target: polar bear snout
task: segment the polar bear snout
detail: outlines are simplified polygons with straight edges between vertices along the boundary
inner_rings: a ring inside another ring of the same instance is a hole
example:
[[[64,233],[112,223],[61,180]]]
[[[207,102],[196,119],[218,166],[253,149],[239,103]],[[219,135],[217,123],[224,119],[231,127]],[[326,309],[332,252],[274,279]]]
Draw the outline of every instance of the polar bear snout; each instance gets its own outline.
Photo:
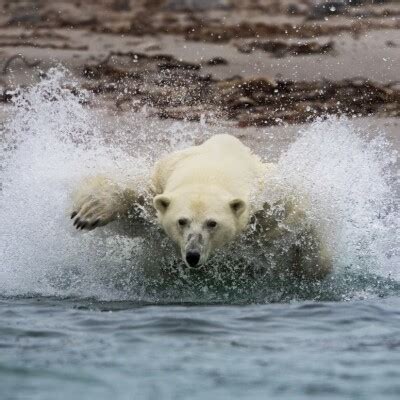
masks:
[[[192,232],[188,234],[187,239],[186,245],[183,250],[182,253],[185,262],[189,267],[196,268],[201,266],[204,257],[204,241],[202,233]]]
[[[185,258],[188,265],[193,268],[196,267],[200,266],[199,262],[201,257],[200,253],[197,251],[188,251]]]

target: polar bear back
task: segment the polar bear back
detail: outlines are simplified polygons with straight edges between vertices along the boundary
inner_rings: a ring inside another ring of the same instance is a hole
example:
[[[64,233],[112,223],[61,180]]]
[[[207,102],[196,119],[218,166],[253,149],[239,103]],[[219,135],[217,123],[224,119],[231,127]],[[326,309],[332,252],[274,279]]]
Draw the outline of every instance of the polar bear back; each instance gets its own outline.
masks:
[[[233,196],[247,201],[254,188],[255,184],[263,179],[266,167],[257,156],[251,153],[250,149],[233,136],[224,134],[214,136],[201,145],[173,153],[157,163],[153,178],[153,183],[156,193],[166,193],[197,185],[213,186],[225,191]]]

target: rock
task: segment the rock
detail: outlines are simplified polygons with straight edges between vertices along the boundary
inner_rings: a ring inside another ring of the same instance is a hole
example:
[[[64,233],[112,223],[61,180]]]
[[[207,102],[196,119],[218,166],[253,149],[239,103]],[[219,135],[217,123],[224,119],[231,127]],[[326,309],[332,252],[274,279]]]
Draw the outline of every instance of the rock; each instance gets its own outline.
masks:
[[[313,41],[302,43],[289,43],[282,41],[272,40],[274,41],[253,41],[242,44],[236,46],[238,50],[243,53],[251,53],[256,50],[260,50],[271,53],[274,57],[295,56],[302,55],[325,54],[334,51],[334,42],[331,41],[327,43],[323,44]]]
[[[276,83],[274,81],[263,78],[255,78],[253,79],[248,79],[243,81],[240,85],[242,92],[246,95],[250,96],[255,92],[272,93],[276,87]]]
[[[389,47],[393,48],[398,47],[396,43],[394,41],[390,40],[389,40],[385,42],[386,46]]]
[[[320,1],[311,8],[310,13],[309,19],[321,19],[333,15],[341,15],[345,14],[348,10],[347,4],[344,0],[338,1],[328,1]]]
[[[167,0],[166,4],[165,4],[164,8],[170,11],[205,11],[213,9],[230,9],[231,7],[229,0]]]
[[[0,88],[0,93],[1,93],[0,97],[0,101],[3,102],[8,103],[12,102],[12,100],[14,95],[14,91],[9,89],[4,88],[2,91]]]
[[[187,62],[176,60],[172,60],[174,61],[168,61],[160,63],[159,62],[158,68],[160,71],[163,70],[178,70],[176,69],[183,70],[198,70],[202,67],[198,64]]]
[[[227,60],[221,57],[214,57],[207,61],[206,64],[211,66],[222,65],[226,65],[228,64]]]

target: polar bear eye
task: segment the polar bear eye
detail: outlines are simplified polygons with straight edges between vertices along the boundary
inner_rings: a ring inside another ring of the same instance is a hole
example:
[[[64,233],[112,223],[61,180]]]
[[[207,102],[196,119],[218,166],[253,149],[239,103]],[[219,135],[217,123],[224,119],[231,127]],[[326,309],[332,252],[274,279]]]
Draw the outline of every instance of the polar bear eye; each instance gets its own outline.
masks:
[[[208,220],[206,224],[208,228],[215,228],[217,226],[217,222],[214,220]]]
[[[184,227],[182,226],[186,226],[188,224],[188,220],[185,218],[180,218],[178,221],[179,226]]]

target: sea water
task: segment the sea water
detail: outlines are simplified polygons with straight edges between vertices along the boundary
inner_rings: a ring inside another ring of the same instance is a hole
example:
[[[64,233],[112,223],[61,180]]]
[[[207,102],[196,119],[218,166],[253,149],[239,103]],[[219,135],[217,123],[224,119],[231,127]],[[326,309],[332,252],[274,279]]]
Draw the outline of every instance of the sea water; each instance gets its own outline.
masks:
[[[0,133],[0,378],[2,399],[59,399],[82,398],[154,399],[311,398],[397,398],[400,394],[400,359],[398,334],[400,326],[400,276],[399,263],[398,168],[397,153],[385,139],[383,133],[357,130],[350,119],[327,118],[301,128],[290,146],[282,150],[278,161],[280,182],[287,194],[307,197],[309,204],[308,217],[318,226],[334,257],[334,273],[323,282],[311,285],[296,285],[290,282],[277,282],[271,277],[250,282],[248,277],[239,273],[244,261],[251,265],[257,261],[249,248],[238,240],[240,258],[228,268],[221,264],[222,254],[211,260],[207,280],[185,272],[173,282],[151,282],[143,278],[143,255],[146,244],[139,239],[114,235],[106,229],[85,233],[74,231],[69,218],[71,192],[83,177],[101,173],[112,173],[144,185],[148,180],[153,161],[163,153],[188,146],[225,128],[177,122],[167,126],[140,113],[129,117],[129,123],[122,117],[107,118],[107,113],[85,104],[92,100],[63,69],[54,69],[37,85],[16,91]],[[256,149],[268,161],[268,149]],[[170,260],[180,270],[179,260],[172,254]],[[265,197],[273,196],[266,187]]]

